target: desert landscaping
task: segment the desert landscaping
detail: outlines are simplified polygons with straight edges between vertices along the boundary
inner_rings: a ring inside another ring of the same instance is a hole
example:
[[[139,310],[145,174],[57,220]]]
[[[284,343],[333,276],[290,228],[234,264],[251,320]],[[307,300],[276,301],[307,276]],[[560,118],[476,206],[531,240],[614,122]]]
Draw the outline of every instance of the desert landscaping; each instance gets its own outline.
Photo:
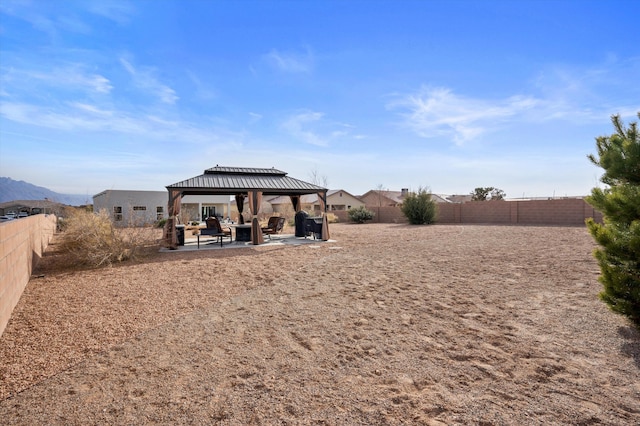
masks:
[[[599,268],[591,253],[596,246],[585,227],[506,226],[475,225],[331,224],[331,241],[164,252],[154,250],[141,260],[100,269],[61,269],[53,242],[33,276],[0,340],[0,423],[5,425],[170,424],[273,425],[277,424],[376,425],[630,425],[640,423],[640,333],[622,316],[612,313],[600,299]]]

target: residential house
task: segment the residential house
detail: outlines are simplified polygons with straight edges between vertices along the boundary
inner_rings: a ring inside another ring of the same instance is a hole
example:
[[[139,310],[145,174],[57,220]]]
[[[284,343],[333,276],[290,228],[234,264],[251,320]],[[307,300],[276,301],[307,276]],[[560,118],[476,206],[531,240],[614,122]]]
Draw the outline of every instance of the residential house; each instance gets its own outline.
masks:
[[[359,198],[342,189],[332,190],[327,191],[327,212],[338,211],[345,211],[357,207],[366,205]],[[301,197],[301,209],[309,212],[315,215],[321,213],[321,207],[317,194],[306,194]],[[289,212],[291,208],[291,201],[289,196],[279,196],[269,200],[274,212],[283,213]]]
[[[195,221],[203,221],[208,217],[220,217],[226,219],[232,217],[232,204],[235,208],[235,198],[232,202],[231,196],[227,195],[185,195],[181,201],[181,221],[184,223]],[[164,192],[166,198],[168,193]]]
[[[370,190],[358,198],[367,206],[386,207],[399,207],[402,203],[404,198],[408,195],[409,191],[406,187],[400,191],[384,190]]]
[[[94,212],[99,212],[102,210],[106,210],[117,226],[142,226],[152,224],[158,220],[163,219],[167,217],[167,207],[168,197],[166,191],[145,191],[123,190],[105,190],[93,196],[93,208]]]

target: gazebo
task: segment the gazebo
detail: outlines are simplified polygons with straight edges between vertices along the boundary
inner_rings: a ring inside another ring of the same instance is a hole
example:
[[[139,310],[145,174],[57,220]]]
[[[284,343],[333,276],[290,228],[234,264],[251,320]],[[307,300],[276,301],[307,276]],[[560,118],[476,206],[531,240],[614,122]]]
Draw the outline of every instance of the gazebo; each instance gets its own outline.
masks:
[[[204,174],[166,186],[169,194],[168,211],[169,218],[165,224],[164,235],[167,246],[173,249],[177,249],[177,241],[176,228],[182,197],[186,195],[224,195],[235,196],[236,201],[241,221],[245,197],[248,197],[250,211],[252,216],[251,225],[251,243],[256,245],[264,242],[258,219],[263,195],[289,195],[295,212],[299,212],[301,207],[300,196],[306,194],[318,194],[322,215],[322,240],[329,240],[328,222],[326,214],[326,196],[328,189],[287,176],[285,172],[272,168],[258,168],[224,167],[216,165],[216,167],[204,170]]]

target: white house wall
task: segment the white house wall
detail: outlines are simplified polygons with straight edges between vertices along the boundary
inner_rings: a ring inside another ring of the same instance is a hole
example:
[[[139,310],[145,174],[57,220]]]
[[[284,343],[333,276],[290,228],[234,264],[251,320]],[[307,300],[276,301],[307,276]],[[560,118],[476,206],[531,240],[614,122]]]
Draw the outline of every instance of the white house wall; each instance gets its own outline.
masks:
[[[364,206],[364,203],[356,197],[352,196],[344,191],[338,191],[334,193],[327,196],[327,205],[329,211],[334,210],[347,210],[350,208],[356,208],[360,206]]]
[[[232,201],[235,205],[235,198],[232,200],[230,195],[185,195],[181,201],[184,211],[186,206],[193,206],[193,208],[197,209],[197,217],[189,218],[191,220],[205,220],[201,216],[203,207],[215,207],[216,213],[217,215],[225,217],[231,217],[231,209]]]
[[[142,226],[152,224],[160,219],[167,218],[167,211],[168,195],[167,191],[140,191],[118,190],[107,190],[93,196],[93,208],[95,213],[105,209],[117,226]]]

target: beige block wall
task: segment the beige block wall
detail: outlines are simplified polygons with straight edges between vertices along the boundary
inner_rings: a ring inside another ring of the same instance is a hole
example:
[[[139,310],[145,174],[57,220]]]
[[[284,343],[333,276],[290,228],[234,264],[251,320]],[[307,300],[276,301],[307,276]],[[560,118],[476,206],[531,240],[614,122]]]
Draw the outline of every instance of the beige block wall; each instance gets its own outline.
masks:
[[[54,234],[56,227],[56,216],[40,214],[16,220],[0,223],[0,337],[6,327],[12,312],[28,283],[33,269],[41,257]]]
[[[557,199],[555,200],[508,201],[491,201],[456,203],[438,203],[437,223],[446,224],[458,223],[463,224],[505,224],[538,225],[583,226],[586,219],[592,217],[599,223],[603,220],[602,214],[582,199]],[[375,216],[371,223],[408,223],[399,207],[380,207],[367,204],[366,208],[374,212]],[[336,214],[340,222],[349,222],[347,211],[343,212],[330,212]]]

